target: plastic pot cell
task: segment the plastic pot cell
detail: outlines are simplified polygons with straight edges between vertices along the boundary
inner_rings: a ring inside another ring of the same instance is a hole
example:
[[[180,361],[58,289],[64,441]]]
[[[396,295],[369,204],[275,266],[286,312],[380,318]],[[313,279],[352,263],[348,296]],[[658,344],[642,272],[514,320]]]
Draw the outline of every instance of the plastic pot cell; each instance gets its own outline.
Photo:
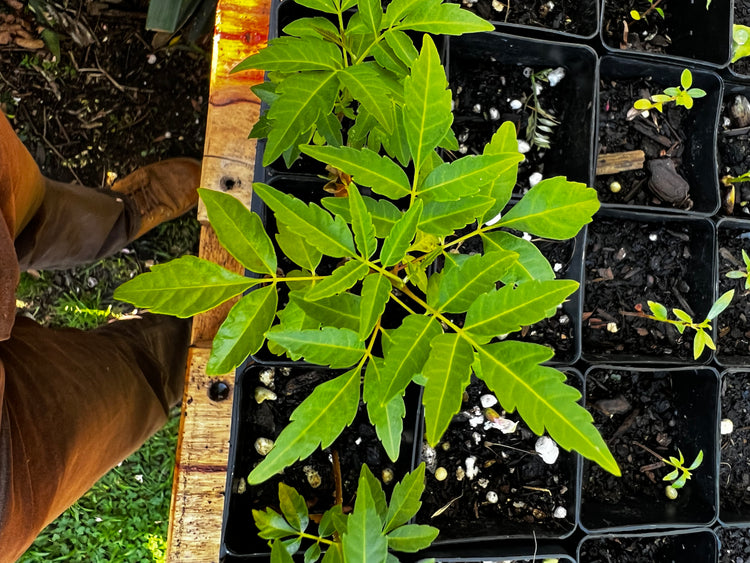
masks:
[[[362,403],[354,421],[329,448],[316,450],[311,456],[295,463],[267,481],[258,485],[249,485],[246,480],[249,473],[264,458],[257,445],[260,438],[275,440],[286,425],[293,410],[311,393],[315,386],[342,373],[325,368],[251,365],[239,375],[234,402],[223,532],[223,550],[233,556],[261,555],[269,552],[267,542],[257,536],[251,510],[274,507],[278,510],[278,483],[282,481],[296,489],[306,500],[311,514],[322,513],[335,503],[336,483],[339,475],[345,503],[353,502],[361,466],[366,463],[377,477],[382,477],[384,470],[391,471],[393,478],[382,486],[389,496],[392,488],[408,471],[413,442],[416,406],[416,395],[410,392],[406,394],[407,412],[399,459],[394,463],[389,459],[369,422],[365,407]]]
[[[732,2],[728,0],[714,0],[707,10],[705,1],[655,3],[654,9],[646,14],[652,5],[648,0],[603,0],[600,31],[602,41],[607,50],[618,51],[624,49],[645,57],[692,62],[696,60],[720,69],[730,61],[732,36]],[[633,10],[646,15],[637,21],[629,14]],[[656,8],[662,9],[664,18],[656,12]],[[624,38],[625,27],[629,32]]]
[[[623,476],[617,478],[584,459],[582,464],[579,524],[587,533],[625,531],[637,528],[683,528],[712,525],[718,513],[717,461],[718,455],[718,373],[712,368],[676,368],[660,370],[595,366],[587,371],[585,378],[585,405],[594,417],[594,422],[618,463]],[[674,469],[661,461],[672,456],[679,457],[679,451],[683,454],[687,468],[702,451],[703,459],[674,499],[667,497],[664,478]]]
[[[633,110],[633,104],[639,99],[662,93],[667,88],[680,86],[682,73],[686,66],[653,61],[646,62],[609,54],[600,60],[600,85],[598,99],[597,161],[595,165],[595,187],[604,206],[642,209],[658,207],[660,211],[674,212],[691,211],[704,216],[714,214],[719,208],[719,187],[715,172],[716,166],[715,144],[718,115],[722,92],[722,82],[714,72],[691,68],[694,87],[704,89],[706,96],[695,99],[691,110],[665,102],[662,113],[653,108],[643,113]]]
[[[748,128],[750,124],[750,87],[746,84],[725,81],[717,133],[717,174],[722,195],[722,204],[719,214],[750,219],[750,182],[744,182],[724,184],[730,177],[738,178],[750,170],[750,141],[748,137]]]
[[[454,417],[440,442],[432,449],[423,437],[416,441],[415,466],[424,460],[426,467],[426,487],[422,497],[422,507],[416,518],[416,523],[433,525],[442,530],[435,545],[458,544],[472,544],[483,541],[494,542],[502,540],[561,539],[569,536],[575,528],[575,488],[578,457],[551,444],[559,456],[542,458],[536,447],[540,438],[531,432],[517,413],[505,413],[482,381],[473,378],[467,389],[461,411]],[[574,370],[566,370],[571,385],[580,388],[580,374]]]
[[[530,36],[545,35],[563,41],[574,39],[592,39],[598,31],[600,9],[598,0],[581,0],[577,2],[563,2],[545,3],[532,0],[517,0],[513,2],[497,4],[491,0],[479,0],[475,2],[466,2],[462,0],[450,0],[455,3],[460,3],[466,8],[493,23],[499,31]]]
[[[726,366],[750,366],[750,324],[747,320],[750,316],[750,301],[746,295],[745,284],[747,278],[743,277],[737,279],[726,277],[730,272],[745,273],[747,269],[742,256],[743,251],[750,252],[750,219],[723,218],[717,222],[718,291],[720,295],[729,290],[735,290],[734,299],[715,321],[717,336],[716,342],[717,346],[716,357],[719,364]]]
[[[735,369],[723,372],[721,382],[721,407],[720,442],[721,460],[719,468],[720,521],[727,526],[750,526],[750,473],[748,461],[750,457],[750,429],[747,424],[750,419],[750,372]]]
[[[585,537],[578,546],[578,563],[596,563],[604,561],[615,561],[619,563],[641,563],[645,561],[652,563],[716,563],[718,555],[718,542],[715,534],[710,529],[696,529],[696,530],[656,533],[608,535]]]
[[[570,180],[589,184],[593,136],[593,103],[596,84],[596,55],[589,47],[529,39],[496,33],[482,33],[448,39],[449,84],[454,96],[454,117],[453,130],[459,143],[460,154],[481,154],[484,146],[504,121],[511,121],[517,126],[519,140],[530,139],[519,143],[526,159],[519,166],[519,176],[516,193],[520,193],[541,177],[565,176]],[[527,137],[529,123],[538,113],[536,106],[560,124],[547,126],[551,133],[536,127],[537,135]],[[534,140],[540,134],[548,139],[549,148],[544,148]],[[548,70],[552,75],[551,81],[541,78]],[[532,96],[532,77],[537,97],[535,102]]]
[[[588,226],[584,265],[585,270],[583,296],[582,356],[590,362],[622,362],[637,364],[654,362],[694,363],[693,345],[694,331],[688,328],[682,334],[672,325],[645,317],[650,311],[648,301],[658,302],[670,311],[674,308],[682,309],[700,322],[705,318],[715,299],[715,229],[713,223],[706,219],[605,209],[599,212]],[[698,361],[705,362],[712,356],[707,346]]]

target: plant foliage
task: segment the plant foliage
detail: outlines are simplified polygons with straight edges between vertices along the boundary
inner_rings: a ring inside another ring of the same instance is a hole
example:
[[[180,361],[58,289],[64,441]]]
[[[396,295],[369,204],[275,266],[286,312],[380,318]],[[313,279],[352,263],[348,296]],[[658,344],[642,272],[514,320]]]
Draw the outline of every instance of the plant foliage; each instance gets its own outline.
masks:
[[[241,280],[196,258],[167,264],[120,287],[116,298],[163,312],[182,315],[202,311],[250,289],[232,309],[212,352],[209,370],[219,373],[235,367],[267,341],[273,353],[347,371],[316,389],[295,411],[270,453],[247,477],[251,484],[262,482],[319,447],[327,447],[353,419],[361,397],[383,444],[392,459],[398,454],[404,412],[403,393],[411,381],[424,386],[425,419],[429,443],[435,445],[458,410],[472,370],[487,383],[507,412],[517,410],[535,433],[548,432],[564,449],[575,449],[619,476],[617,464],[561,371],[541,365],[553,356],[550,348],[530,343],[497,341],[497,336],[517,331],[552,314],[579,285],[571,280],[558,280],[537,247],[508,231],[514,229],[557,240],[573,237],[600,207],[595,190],[557,176],[540,182],[507,211],[520,162],[514,125],[504,123],[481,154],[444,163],[437,150],[451,135],[451,96],[435,43],[425,34],[418,51],[403,30],[455,33],[486,29],[485,23],[440,0],[393,0],[384,13],[360,0],[359,11],[344,25],[341,11],[355,1],[305,0],[302,4],[337,16],[338,24],[311,17],[292,24],[294,35],[247,60],[243,68],[259,66],[285,75],[269,85],[277,96],[268,113],[269,138],[271,161],[284,151],[302,152],[338,170],[339,196],[308,204],[267,184],[255,183],[254,192],[273,213],[278,227],[278,250],[252,214],[227,194],[200,190],[217,237],[256,278]],[[348,116],[368,123],[369,147],[353,143],[350,128],[347,146],[305,144],[311,135],[287,136],[285,131],[310,131]],[[370,52],[390,66],[373,64],[359,77],[370,91],[390,91],[369,101],[356,96],[347,62],[363,61]],[[312,106],[296,94],[286,97],[289,81],[305,81],[305,97],[330,82],[333,102],[318,103],[301,126],[297,118]],[[404,317],[396,327],[383,325],[385,308],[401,310]],[[390,116],[394,118],[390,144],[370,143],[376,131],[389,132]],[[298,267],[288,272],[277,271],[279,249]],[[475,255],[460,254],[460,246],[475,240],[481,248]],[[367,527],[375,517],[364,513],[354,526]],[[341,52],[334,65],[333,49],[312,46],[335,43]],[[275,299],[281,285],[288,287],[288,299]]]
[[[692,72],[688,69],[684,69],[681,74],[681,82],[680,86],[666,88],[662,94],[657,94],[651,95],[650,100],[645,98],[637,100],[634,104],[634,108],[641,111],[651,109],[655,109],[662,113],[664,103],[674,102],[676,106],[682,106],[690,110],[694,104],[694,99],[705,97],[707,93],[702,89],[692,87]]]

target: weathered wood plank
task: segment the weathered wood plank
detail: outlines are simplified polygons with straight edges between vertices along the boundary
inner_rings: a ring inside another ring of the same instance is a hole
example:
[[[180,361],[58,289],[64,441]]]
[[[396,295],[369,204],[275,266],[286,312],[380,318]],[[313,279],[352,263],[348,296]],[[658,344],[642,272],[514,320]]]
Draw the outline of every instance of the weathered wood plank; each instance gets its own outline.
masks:
[[[174,563],[218,562],[219,555],[234,384],[234,374],[213,378],[204,373],[210,350],[210,343],[232,304],[228,303],[220,308],[194,318],[191,353],[183,402],[171,507],[167,560]],[[248,55],[265,46],[268,32],[270,0],[218,0],[209,106],[201,185],[205,188],[225,191],[232,194],[249,206],[252,195],[253,168],[255,157],[255,142],[246,137],[259,115],[259,101],[250,90],[250,86],[263,80],[261,72],[246,72],[232,75],[229,71]],[[201,205],[197,214],[202,223],[200,255],[237,273],[243,269],[220,245],[212,228],[208,225],[205,210]],[[227,398],[221,401],[212,400],[207,391],[217,378],[226,384],[229,390]]]

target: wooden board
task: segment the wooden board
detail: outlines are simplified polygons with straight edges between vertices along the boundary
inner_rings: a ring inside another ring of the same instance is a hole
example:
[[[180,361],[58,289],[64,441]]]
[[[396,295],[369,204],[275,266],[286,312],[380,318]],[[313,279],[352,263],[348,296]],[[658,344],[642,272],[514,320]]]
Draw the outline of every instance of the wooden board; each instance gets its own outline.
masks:
[[[176,563],[219,562],[234,383],[234,373],[212,378],[206,375],[205,368],[210,352],[210,343],[229,309],[230,304],[194,318],[191,350],[183,400],[171,505],[167,560]],[[244,58],[266,45],[268,32],[270,0],[218,0],[208,115],[201,187],[229,192],[249,206],[251,198],[255,155],[255,142],[247,139],[248,133],[259,116],[260,103],[250,90],[250,86],[263,80],[261,72],[230,74],[230,70]],[[236,272],[242,272],[242,267],[219,245],[202,206],[197,215],[202,224],[200,255]],[[208,393],[215,380],[228,386],[229,394],[222,400],[213,400]]]

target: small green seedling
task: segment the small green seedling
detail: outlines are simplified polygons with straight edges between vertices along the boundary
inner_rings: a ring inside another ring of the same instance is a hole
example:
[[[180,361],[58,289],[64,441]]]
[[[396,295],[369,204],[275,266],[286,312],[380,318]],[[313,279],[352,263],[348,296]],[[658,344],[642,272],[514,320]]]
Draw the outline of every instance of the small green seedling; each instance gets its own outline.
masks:
[[[693,108],[694,99],[705,97],[706,93],[703,89],[691,87],[693,80],[691,71],[687,69],[683,69],[681,76],[681,86],[666,88],[663,94],[656,94],[651,96],[650,99],[643,98],[636,101],[633,107],[639,111],[655,109],[662,113],[663,104],[673,102],[678,106],[682,106],[688,109]]]
[[[750,27],[737,24],[733,24],[732,47],[732,57],[731,62],[733,63],[742,58],[750,55]]]
[[[713,350],[717,349],[709,333],[712,327],[710,323],[714,319],[728,306],[734,295],[734,290],[729,290],[715,301],[705,319],[699,323],[695,322],[690,315],[683,310],[675,308],[671,310],[677,318],[676,320],[668,318],[668,311],[662,304],[652,301],[646,302],[654,315],[648,315],[642,312],[637,316],[641,316],[654,320],[674,325],[680,334],[683,334],[686,328],[690,328],[697,331],[693,342],[694,359],[698,359],[706,346]]]
[[[425,467],[424,462],[394,487],[389,505],[379,480],[375,477],[366,465],[362,465],[353,512],[344,515],[341,504],[337,504],[323,514],[317,527],[317,534],[307,531],[311,521],[305,499],[293,488],[283,483],[279,483],[279,504],[281,513],[271,508],[263,510],[253,510],[253,517],[261,538],[269,540],[272,562],[293,563],[293,556],[301,547],[302,540],[308,541],[309,545],[304,552],[304,562],[313,563],[320,559],[323,549],[335,552],[325,554],[324,561],[366,561],[370,563],[384,563],[399,560],[388,550],[413,553],[428,547],[438,535],[438,529],[428,525],[408,524],[409,520],[414,516],[421,506],[420,498],[424,488]]]
[[[681,451],[678,447],[678,452],[679,458],[671,456],[667,459],[663,457],[651,449],[636,441],[632,442],[646,451],[665,464],[675,468],[661,480],[672,482],[665,487],[665,495],[671,500],[675,500],[678,496],[678,490],[684,487],[686,483],[692,476],[691,472],[699,467],[703,460],[703,451],[700,450],[691,465],[687,467],[684,466],[685,460]]]
[[[665,19],[665,14],[662,8],[658,7],[662,0],[648,0],[650,5],[648,9],[642,13],[636,10],[631,10],[630,15],[633,20],[638,21],[642,19],[646,19],[649,14],[654,11],[660,15],[662,19]]]
[[[750,269],[750,257],[744,249],[742,249],[742,258],[745,264],[745,268],[743,269],[732,270],[726,274],[726,277],[732,279],[738,279],[745,278],[744,288],[747,290],[750,290],[750,277],[748,276],[748,272]]]
[[[728,187],[734,184],[739,183],[750,181],[750,170],[738,176],[727,175],[721,178],[721,181],[723,185]]]
[[[526,130],[526,139],[528,143],[542,149],[549,149],[551,145],[551,141],[550,136],[553,132],[553,127],[559,125],[560,121],[551,114],[543,109],[539,101],[537,91],[537,82],[541,80],[549,82],[548,76],[554,69],[548,68],[534,73],[529,76],[531,83],[531,95],[527,103],[527,107],[532,110],[528,122]]]

